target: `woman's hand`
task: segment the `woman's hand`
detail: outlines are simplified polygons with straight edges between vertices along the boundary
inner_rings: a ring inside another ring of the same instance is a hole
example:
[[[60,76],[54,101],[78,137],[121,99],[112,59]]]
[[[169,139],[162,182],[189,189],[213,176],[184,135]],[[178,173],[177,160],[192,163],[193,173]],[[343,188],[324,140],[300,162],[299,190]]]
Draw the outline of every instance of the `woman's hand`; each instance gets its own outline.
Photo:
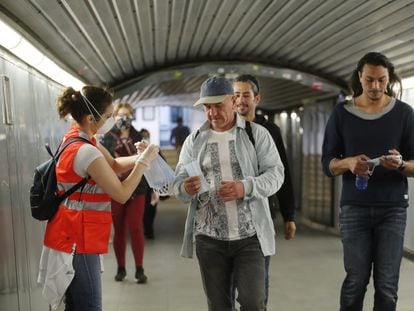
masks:
[[[153,161],[154,161],[158,154],[159,150],[158,146],[152,144],[148,146],[147,146],[139,156],[136,161],[137,162],[139,162],[149,167]]]
[[[149,143],[147,141],[143,140],[134,144],[137,150],[137,155],[140,155],[149,145]]]

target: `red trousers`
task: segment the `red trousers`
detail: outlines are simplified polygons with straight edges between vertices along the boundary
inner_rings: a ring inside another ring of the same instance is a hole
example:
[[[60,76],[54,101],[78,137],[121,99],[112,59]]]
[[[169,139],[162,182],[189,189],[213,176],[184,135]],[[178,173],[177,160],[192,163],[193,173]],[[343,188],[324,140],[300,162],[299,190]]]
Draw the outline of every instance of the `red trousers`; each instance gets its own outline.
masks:
[[[126,244],[127,240],[127,230],[130,233],[131,245],[135,261],[135,267],[143,267],[144,239],[143,228],[143,219],[145,208],[145,194],[137,195],[132,199],[128,200],[124,205],[112,200],[112,213],[114,229],[114,238],[113,242],[115,254],[117,259],[118,267],[125,267]]]

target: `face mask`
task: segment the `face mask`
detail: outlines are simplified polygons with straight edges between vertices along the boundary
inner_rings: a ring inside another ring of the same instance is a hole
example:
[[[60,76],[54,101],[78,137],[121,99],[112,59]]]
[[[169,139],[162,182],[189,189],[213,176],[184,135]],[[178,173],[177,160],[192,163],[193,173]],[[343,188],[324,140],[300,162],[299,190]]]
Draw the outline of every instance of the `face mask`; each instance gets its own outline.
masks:
[[[97,130],[96,134],[105,134],[114,126],[116,122],[113,116],[111,116],[111,117],[107,119],[101,127]],[[81,90],[80,92],[88,109],[95,121],[95,123],[98,123],[93,114],[90,108],[91,107],[100,117],[102,120],[102,116],[87,98],[83,95],[83,91]]]
[[[111,116],[111,117],[107,119],[103,125],[97,130],[97,134],[105,134],[110,130],[111,130],[113,126],[114,126],[116,122],[114,118],[114,117]]]
[[[132,118],[125,116],[122,117],[116,121],[117,127],[120,129],[129,129],[131,126]]]

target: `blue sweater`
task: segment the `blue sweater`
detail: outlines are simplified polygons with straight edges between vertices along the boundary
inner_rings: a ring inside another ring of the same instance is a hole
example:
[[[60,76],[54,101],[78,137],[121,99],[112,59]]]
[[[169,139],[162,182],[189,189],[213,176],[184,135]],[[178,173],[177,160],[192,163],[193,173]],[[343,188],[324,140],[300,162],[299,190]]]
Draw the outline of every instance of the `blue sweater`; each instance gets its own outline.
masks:
[[[324,173],[329,176],[333,176],[329,169],[329,164],[334,157],[340,159],[357,155],[364,154],[371,158],[389,154],[388,150],[397,149],[402,155],[404,160],[414,159],[414,118],[413,109],[406,103],[397,100],[386,107],[384,112],[376,115],[365,114],[357,111],[353,102],[337,104],[334,109],[327,123],[322,150],[322,165]],[[355,175],[348,171],[343,174],[343,183],[341,201],[341,205],[376,206],[408,206],[408,190],[407,177],[395,170],[389,170],[378,165],[370,178],[367,189],[363,191],[357,190],[355,186]]]

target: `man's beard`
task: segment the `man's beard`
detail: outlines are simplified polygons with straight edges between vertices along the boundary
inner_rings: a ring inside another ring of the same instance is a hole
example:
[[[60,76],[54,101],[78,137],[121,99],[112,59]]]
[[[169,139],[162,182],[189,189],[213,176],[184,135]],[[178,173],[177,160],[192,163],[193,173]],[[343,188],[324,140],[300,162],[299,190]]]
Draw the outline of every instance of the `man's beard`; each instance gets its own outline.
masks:
[[[242,106],[242,108],[241,110],[238,106],[237,108],[237,112],[242,116],[248,116],[250,112],[250,109],[248,107]]]

